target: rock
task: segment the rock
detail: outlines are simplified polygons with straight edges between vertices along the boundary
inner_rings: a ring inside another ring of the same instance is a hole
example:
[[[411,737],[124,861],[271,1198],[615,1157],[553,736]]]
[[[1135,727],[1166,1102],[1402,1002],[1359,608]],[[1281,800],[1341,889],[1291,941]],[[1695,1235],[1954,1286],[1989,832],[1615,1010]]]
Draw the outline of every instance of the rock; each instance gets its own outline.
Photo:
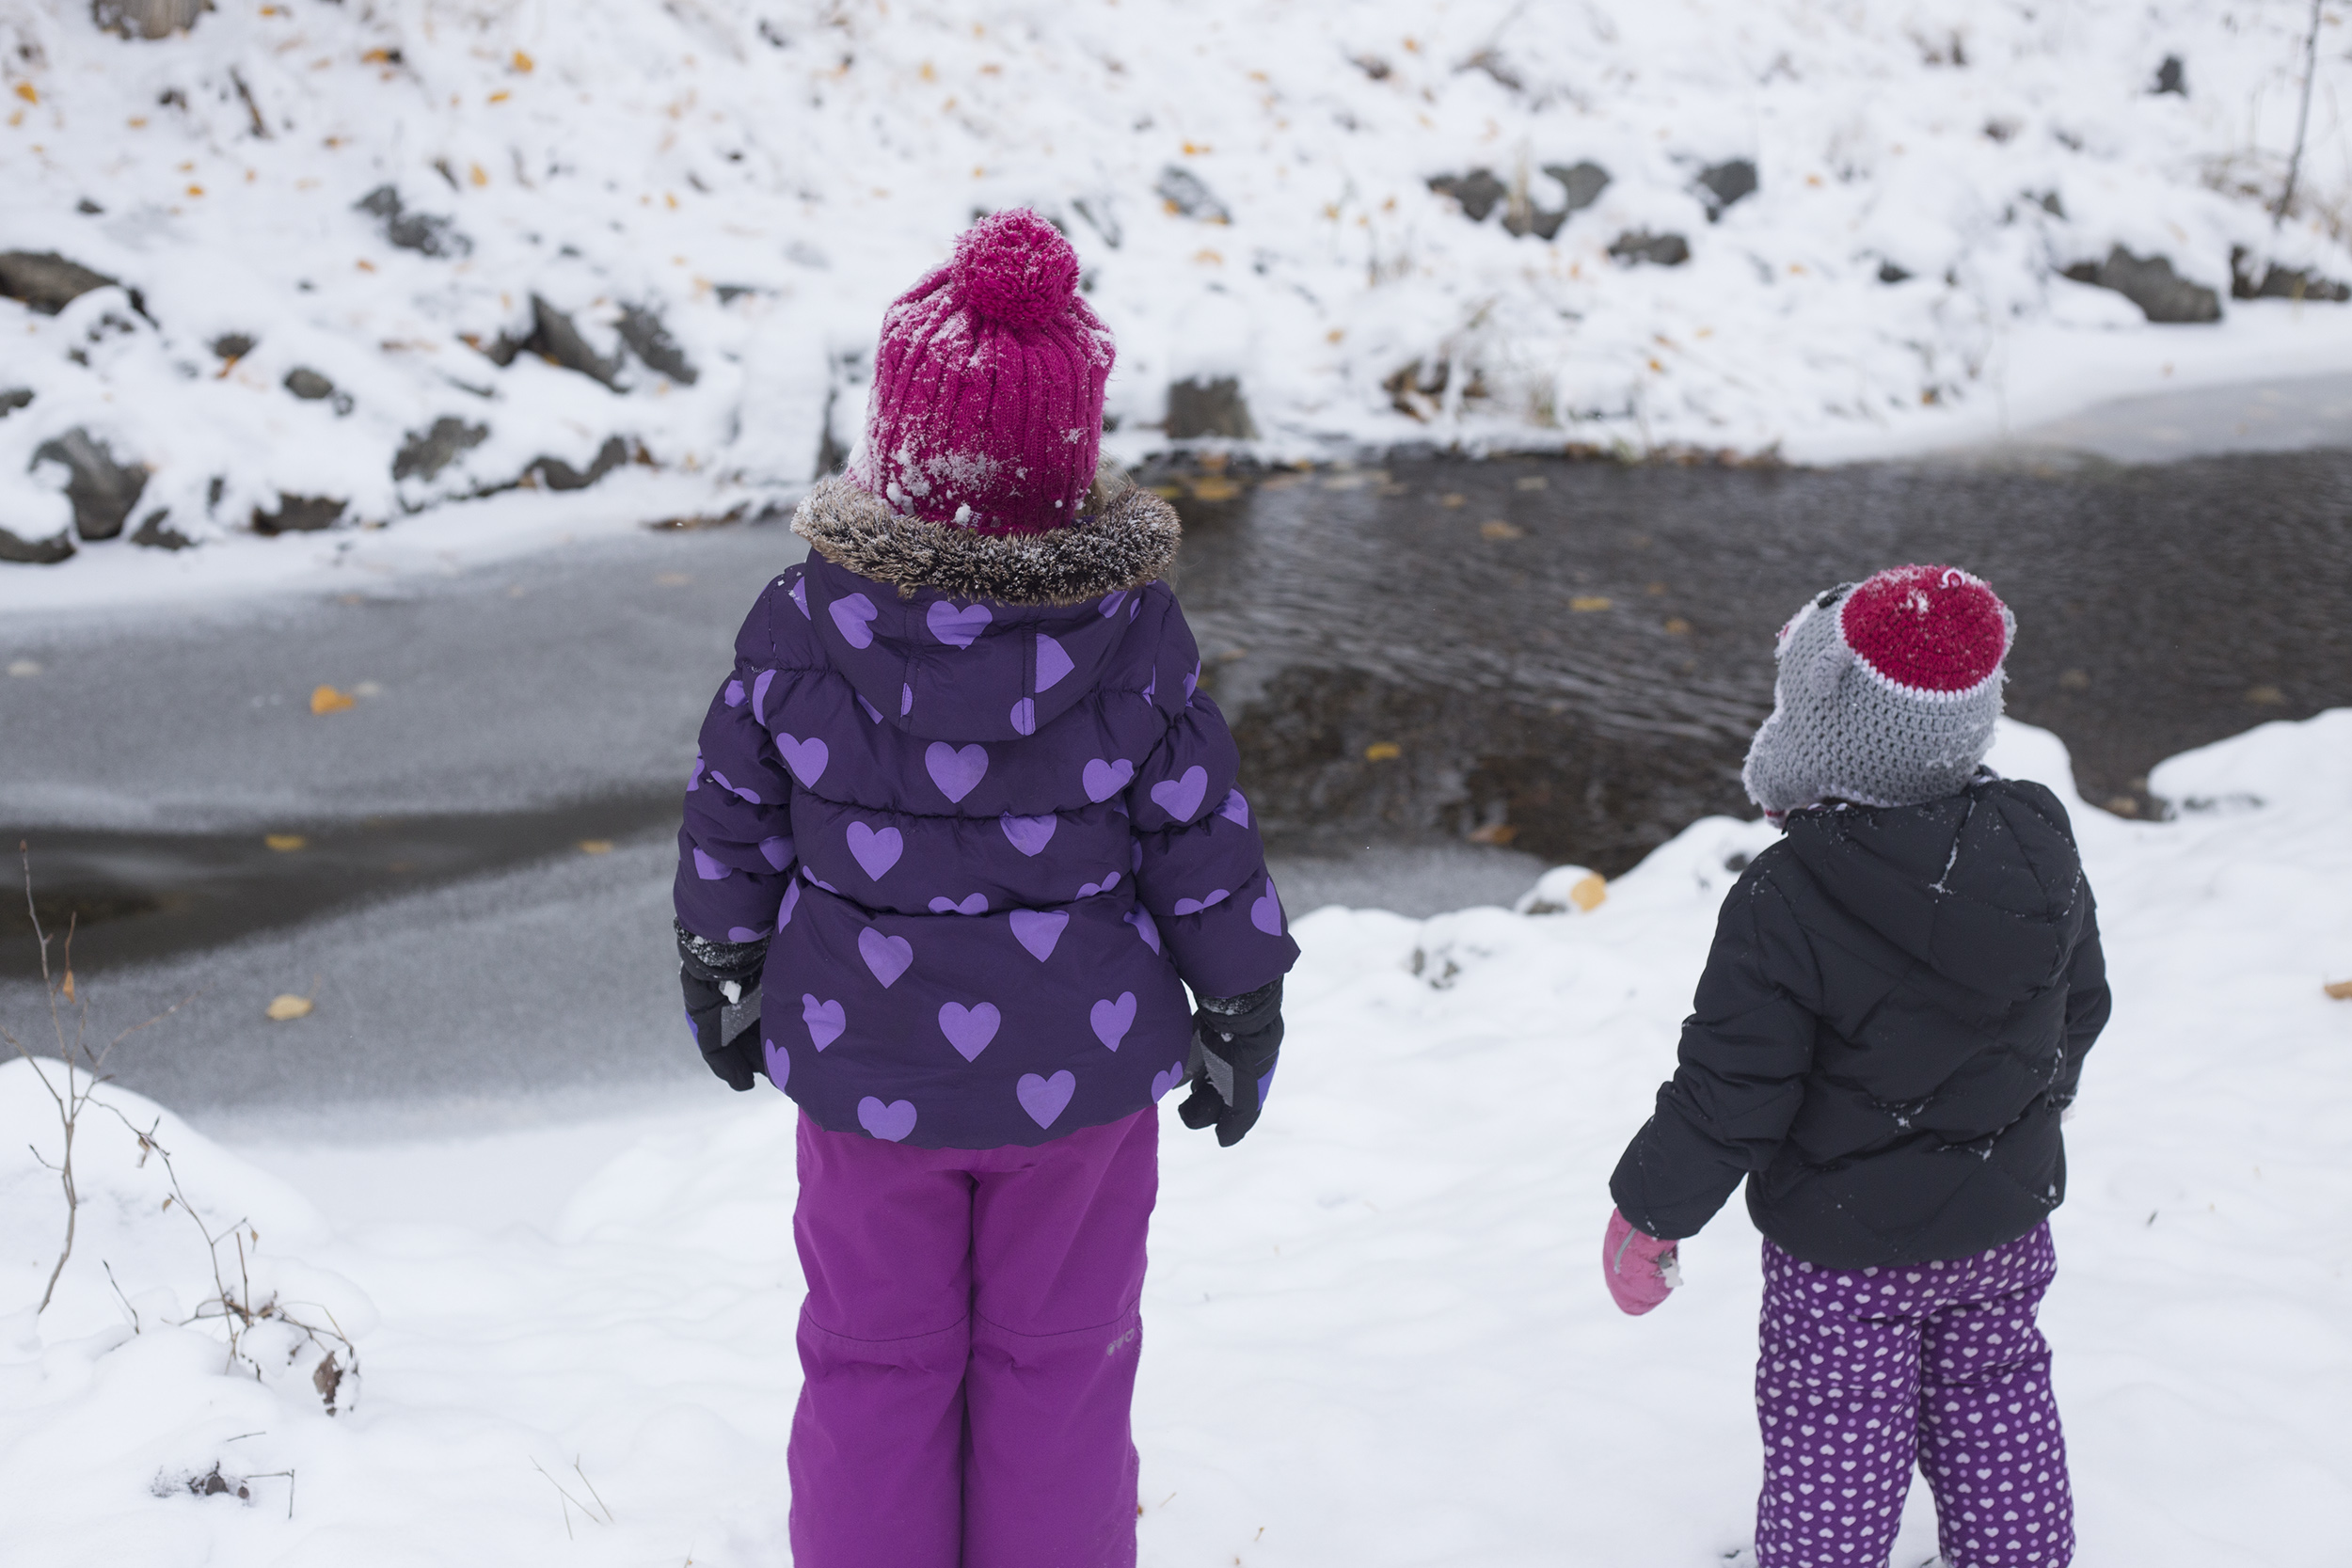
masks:
[[[544,455],[533,460],[525,469],[526,474],[535,475],[539,483],[554,491],[575,491],[592,485],[627,461],[629,454],[629,444],[618,436],[606,439],[583,474],[562,459]]]
[[[15,251],[0,253],[0,294],[21,301],[39,313],[54,315],[72,300],[92,290],[117,284],[118,280],[90,269],[53,252],[39,253]]]
[[[1259,435],[1236,377],[1224,377],[1204,381],[1189,379],[1172,384],[1168,390],[1166,434],[1171,440],[1202,437],[1255,439]]]
[[[1723,211],[1758,190],[1757,171],[1752,161],[1737,159],[1702,168],[1696,181],[1704,192],[1709,222],[1718,221]]]
[[[166,508],[150,513],[131,537],[131,542],[136,546],[174,551],[192,546],[196,542],[168,526],[169,510]]]
[[[78,427],[35,449],[33,465],[53,461],[65,466],[71,475],[65,491],[73,507],[75,530],[85,541],[109,540],[119,534],[149,477],[144,467],[119,465],[106,446]]]
[[[29,388],[0,388],[0,419],[5,419],[13,410],[29,405],[35,400],[35,393]]]
[[[127,39],[160,40],[191,27],[202,12],[214,9],[213,0],[92,0],[92,19],[99,28]]]
[[[348,504],[346,500],[322,497],[300,497],[280,492],[276,512],[264,512],[259,507],[254,508],[250,519],[253,531],[266,537],[292,531],[319,531],[331,528],[342,516]]]
[[[446,416],[437,419],[426,433],[410,433],[393,459],[392,475],[396,482],[412,478],[431,481],[462,452],[482,444],[490,432],[485,424],[469,424],[460,418]]]
[[[1581,161],[1571,166],[1544,165],[1543,172],[1561,183],[1566,194],[1565,214],[1573,214],[1592,205],[1613,181],[1605,168],[1588,161]]]
[[[2161,256],[2141,259],[2117,245],[2104,263],[2079,263],[2065,270],[2068,277],[2120,293],[2140,308],[2149,322],[2163,324],[2194,324],[2218,321],[2222,315],[2217,292],[2178,277],[2169,259]]]
[[[1906,281],[1914,275],[1891,261],[1882,260],[1877,274],[1878,279],[1882,284],[1892,285]]]
[[[667,332],[658,313],[641,307],[625,307],[618,328],[622,340],[646,367],[680,385],[693,386],[699,373]]]
[[[1690,251],[1685,236],[1676,233],[1657,235],[1643,230],[1623,232],[1607,249],[1612,258],[1631,263],[1648,262],[1664,266],[1675,266],[1688,262]]]
[[[350,394],[339,390],[328,377],[306,367],[296,367],[285,377],[283,385],[294,396],[306,401],[332,400],[334,409],[339,416],[348,414],[354,405],[354,401]]]
[[[63,531],[47,539],[27,539],[4,527],[0,527],[0,562],[43,565],[62,562],[76,552],[71,531]]]
[[[377,187],[357,203],[355,208],[384,220],[386,240],[395,247],[409,249],[433,258],[462,257],[470,253],[471,242],[468,237],[454,230],[453,218],[406,211],[395,185],[388,184]]]
[[[1164,167],[1153,188],[1171,212],[1201,221],[1222,224],[1231,223],[1230,213],[1197,175],[1183,167],[1171,165]]]
[[[2184,61],[2177,55],[2167,55],[2159,66],[2153,93],[2157,95],[2169,94],[2186,96]]]
[[[1509,187],[1489,169],[1479,167],[1460,176],[1443,175],[1430,179],[1427,183],[1432,190],[1454,198],[1472,223],[1483,222],[1498,204],[1509,198]]]
[[[2267,264],[2258,282],[2249,270],[2250,257],[2241,246],[2233,250],[2233,297],[2237,299],[2280,298],[2343,303],[2352,298],[2352,288],[2307,269],[2289,269],[2273,262]],[[4,405],[9,394],[0,393],[0,405]]]
[[[569,315],[556,309],[535,293],[532,297],[534,321],[533,332],[519,347],[536,353],[560,367],[579,372],[616,391],[620,364],[617,357],[609,359],[597,355],[580,335]]]
[[[209,346],[219,358],[232,361],[249,355],[256,345],[256,340],[249,335],[232,332],[217,338]]]

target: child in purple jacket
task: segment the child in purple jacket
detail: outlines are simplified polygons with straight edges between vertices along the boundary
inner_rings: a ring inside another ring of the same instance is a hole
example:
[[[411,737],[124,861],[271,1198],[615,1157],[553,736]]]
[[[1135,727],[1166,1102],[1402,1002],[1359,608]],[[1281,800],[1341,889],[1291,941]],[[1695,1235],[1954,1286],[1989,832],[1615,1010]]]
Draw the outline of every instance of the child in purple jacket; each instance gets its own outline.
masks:
[[[1740,1182],[1763,1241],[1765,1285],[1756,1390],[1766,1461],[1756,1530],[1758,1568],[1885,1568],[1915,1464],[1927,1473],[1948,1568],[2065,1568],[2075,1544],[2066,1457],[2037,1309],[2057,1266],[2047,1217],[2063,1200],[2066,1172],[2059,1125],[2110,1006],[2094,907],[2064,810],[2050,790],[1980,767],[1994,732],[2013,618],[1986,584],[1954,568],[1905,565],[1820,594],[1781,630],[1774,710],[1756,736],[1743,775],[1749,794],[1787,835],[1757,856],[1727,895],[1672,1079],[1614,1171],[1602,1260],[1609,1290],[1627,1313],[1648,1312],[1677,1285],[1676,1242],[1697,1232]]]
[[[1135,1562],[1137,1470],[1130,1429],[1147,1225],[1156,1192],[1157,1100],[1189,1078],[1183,1120],[1235,1143],[1257,1118],[1281,1042],[1280,979],[1296,958],[1219,710],[1198,688],[1200,655],[1164,575],[1181,538],[1173,511],[1097,462],[1111,338],[1077,293],[1078,261],[1065,240],[1032,213],[984,219],[885,315],[865,442],[849,476],[817,484],[794,521],[812,555],[767,586],[738,635],[736,667],[710,707],[686,800],[675,901],[688,1020],[712,1071],[741,1090],[762,1070],[801,1105],[795,1237],[810,1289],[797,1333],[805,1379],[789,1448],[792,1555],[800,1568],[1096,1568]],[[758,1028],[727,1029],[757,990]]]

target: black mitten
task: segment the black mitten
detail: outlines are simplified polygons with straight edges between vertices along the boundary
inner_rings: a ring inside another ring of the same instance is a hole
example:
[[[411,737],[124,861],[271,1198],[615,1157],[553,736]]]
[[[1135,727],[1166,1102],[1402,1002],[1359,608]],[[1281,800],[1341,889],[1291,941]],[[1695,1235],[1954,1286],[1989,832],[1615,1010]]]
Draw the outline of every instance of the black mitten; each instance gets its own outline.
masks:
[[[1284,1028],[1280,1013],[1282,983],[1280,978],[1237,998],[1199,998],[1190,1069],[1191,1091],[1178,1111],[1186,1127],[1200,1131],[1214,1124],[1220,1147],[1230,1147],[1241,1140],[1257,1121],[1278,1061]]]
[[[721,942],[701,937],[675,923],[681,963],[681,982],[688,1022],[704,1059],[714,1074],[739,1092],[753,1088],[755,1074],[765,1070],[756,998],[768,944],[765,938],[744,943]],[[749,1020],[730,1039],[725,1025],[730,1009]]]

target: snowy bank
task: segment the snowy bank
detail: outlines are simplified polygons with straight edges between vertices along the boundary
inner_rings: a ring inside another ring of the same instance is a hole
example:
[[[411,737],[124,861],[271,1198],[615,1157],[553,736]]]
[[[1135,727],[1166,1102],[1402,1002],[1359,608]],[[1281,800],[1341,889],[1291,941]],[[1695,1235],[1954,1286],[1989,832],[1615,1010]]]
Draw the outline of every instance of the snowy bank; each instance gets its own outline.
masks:
[[[2183,0],[2153,5],[1805,4],[1216,3],[830,5],[809,0],[225,3],[180,36],[137,41],[97,31],[85,0],[24,0],[0,36],[0,554],[85,575],[145,547],[315,553],[297,534],[372,528],[517,485],[565,498],[651,467],[674,482],[640,516],[736,515],[784,500],[856,437],[879,312],[981,210],[1033,204],[1069,231],[1122,351],[1108,414],[1127,457],[1188,437],[1291,459],[1392,445],[1847,458],[1986,438],[2118,393],[2340,368],[2352,355],[2352,308],[2327,303],[2351,277],[2352,163],[2336,91],[2317,95],[2295,219],[2273,232],[2300,83],[2302,8]],[[2328,27],[2320,71],[2342,71],[2342,27]]]
[[[1168,1123],[1138,1408],[1146,1565],[1713,1564],[1746,1543],[1758,1453],[1748,1393],[1758,1284],[1756,1239],[1737,1203],[1684,1252],[1689,1286],[1652,1318],[1621,1319],[1595,1276],[1608,1172],[1664,1073],[1733,864],[1772,840],[1760,823],[1701,820],[1606,891],[1537,916],[1474,909],[1425,922],[1332,908],[1301,919],[1289,1057],[1266,1122],[1230,1153]],[[436,1145],[282,1144],[232,1156],[166,1116],[156,1135],[215,1225],[241,1213],[303,1300],[335,1301],[362,1359],[357,1396],[331,1418],[304,1380],[225,1371],[217,1323],[171,1327],[211,1279],[117,1120],[85,1131],[85,1228],[56,1307],[32,1315],[60,1223],[46,1101],[22,1063],[0,1073],[0,1490],[12,1553],[43,1564],[435,1561],[785,1564],[783,1450],[794,1394],[791,1111],[782,1097],[707,1095],[600,1123]],[[2352,974],[2352,709],[2270,726],[2166,763],[2151,783],[2181,814],[2158,825],[2073,807],[2101,908],[2118,1005],[2070,1131],[2073,1195],[2056,1221],[2062,1268],[2047,1310],[2090,1568],[2316,1568],[2340,1560],[2351,1498],[2340,1419],[2352,1396],[2352,1192],[2340,1109],[2352,1092],[2352,1007],[2321,989]],[[2065,752],[2049,735],[2007,724],[1994,762],[2074,798]],[[1909,1568],[1935,1550],[1923,1489],[1915,1489],[1896,1561]],[[250,1498],[188,1491],[215,1463]],[[161,1113],[117,1094],[140,1127]]]

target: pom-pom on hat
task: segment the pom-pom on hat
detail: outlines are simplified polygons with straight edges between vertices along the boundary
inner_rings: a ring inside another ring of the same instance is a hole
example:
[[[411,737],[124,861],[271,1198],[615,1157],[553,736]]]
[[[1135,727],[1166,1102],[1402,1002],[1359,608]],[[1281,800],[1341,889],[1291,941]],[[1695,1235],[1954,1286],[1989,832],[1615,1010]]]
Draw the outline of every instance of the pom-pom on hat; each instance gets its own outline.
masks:
[[[1826,592],[1805,605],[1779,632],[1774,709],[1755,737],[1742,775],[1750,798],[1774,816],[1831,798],[1876,806],[1915,805],[1963,788],[1981,764],[2001,710],[2002,665],[2014,635],[2014,616],[1984,582],[1959,568],[1907,564]]]
[[[1104,386],[1114,359],[1113,340],[1078,293],[1079,261],[1065,238],[1034,212],[1014,209],[981,220],[961,236],[952,260],[919,281],[889,309],[882,326],[864,446],[850,477],[904,515],[993,533],[1040,531],[1071,523],[1096,474]]]

